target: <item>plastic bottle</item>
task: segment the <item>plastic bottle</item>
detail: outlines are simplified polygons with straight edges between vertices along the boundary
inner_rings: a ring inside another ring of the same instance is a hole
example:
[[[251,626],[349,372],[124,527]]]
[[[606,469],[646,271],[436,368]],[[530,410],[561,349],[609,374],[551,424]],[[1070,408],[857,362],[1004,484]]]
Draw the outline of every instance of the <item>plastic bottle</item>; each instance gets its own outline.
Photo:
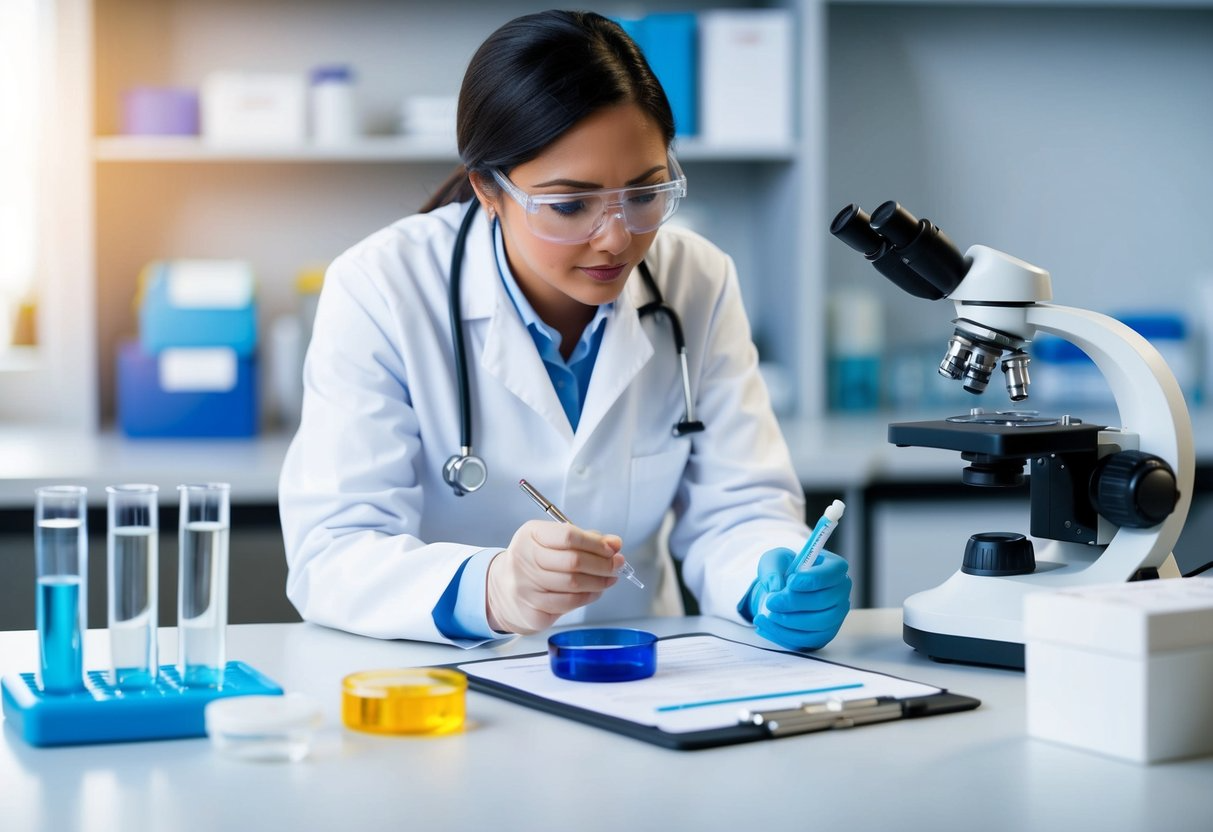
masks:
[[[313,141],[320,145],[336,145],[352,143],[359,134],[354,92],[354,73],[348,65],[327,65],[312,69],[310,92],[311,116],[311,133]]]

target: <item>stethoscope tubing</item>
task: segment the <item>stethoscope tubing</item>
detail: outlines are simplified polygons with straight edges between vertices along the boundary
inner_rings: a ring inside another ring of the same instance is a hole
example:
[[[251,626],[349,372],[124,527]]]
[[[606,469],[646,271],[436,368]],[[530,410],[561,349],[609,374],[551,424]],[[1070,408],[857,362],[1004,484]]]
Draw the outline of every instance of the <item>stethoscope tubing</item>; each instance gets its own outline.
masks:
[[[449,312],[454,352],[455,369],[459,387],[460,415],[460,442],[462,455],[466,456],[471,454],[472,424],[470,401],[470,384],[466,356],[465,336],[462,321],[461,294],[461,282],[462,264],[471,225],[479,204],[478,200],[472,199],[459,228],[453,246],[449,293]]]
[[[471,397],[464,328],[462,318],[461,295],[462,264],[472,221],[479,206],[479,201],[473,198],[462,220],[453,245],[449,289],[449,313],[460,409],[460,454],[449,459],[444,474],[447,482],[459,495],[478,489],[483,482],[470,487],[458,481],[460,461],[475,460],[483,473],[485,469],[483,461],[473,455]],[[647,264],[642,260],[638,267],[641,277],[654,300],[637,309],[640,318],[660,313],[667,319],[679,359],[685,410],[684,418],[674,425],[672,432],[675,437],[704,430],[704,424],[695,419],[693,398],[691,392],[685,338],[679,315],[666,304]]]

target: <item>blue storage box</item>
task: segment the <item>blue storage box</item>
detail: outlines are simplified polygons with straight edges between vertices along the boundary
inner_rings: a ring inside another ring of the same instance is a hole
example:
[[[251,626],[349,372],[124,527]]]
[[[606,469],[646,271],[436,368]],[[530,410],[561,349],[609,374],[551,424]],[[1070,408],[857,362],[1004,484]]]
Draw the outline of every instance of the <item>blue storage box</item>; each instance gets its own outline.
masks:
[[[247,262],[238,260],[172,260],[149,263],[141,276],[141,296],[139,306],[140,341],[145,352],[154,354],[171,347],[228,346],[244,357],[253,354],[257,339],[256,312],[253,271]]]
[[[138,342],[132,341],[120,345],[117,358],[117,415],[121,430],[130,437],[248,437],[258,433],[256,355],[239,355],[231,347],[189,348],[171,348],[154,355],[144,351]]]
[[[697,77],[698,54],[697,49],[697,18],[696,13],[652,13],[640,18],[617,19],[618,23],[640,48],[666,93],[675,119],[676,135],[689,136],[698,134]]]

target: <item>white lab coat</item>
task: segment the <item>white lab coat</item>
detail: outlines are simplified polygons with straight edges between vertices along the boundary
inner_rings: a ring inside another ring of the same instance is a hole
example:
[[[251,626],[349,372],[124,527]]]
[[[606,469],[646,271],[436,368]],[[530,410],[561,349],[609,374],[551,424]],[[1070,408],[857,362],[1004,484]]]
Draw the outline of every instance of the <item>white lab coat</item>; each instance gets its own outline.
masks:
[[[517,484],[525,477],[579,526],[621,535],[626,555],[646,589],[621,580],[593,604],[563,616],[563,624],[682,612],[672,566],[659,545],[658,532],[671,508],[675,518],[668,542],[704,612],[740,621],[736,606],[756,575],[757,560],[771,546],[799,548],[807,534],[802,493],[762,382],[732,260],[702,237],[671,225],[661,229],[646,259],[667,303],[679,312],[687,341],[691,385],[704,432],[675,438],[670,429],[684,414],[680,370],[668,323],[661,315],[639,318],[637,308],[649,300],[641,277],[633,272],[606,326],[577,430],[573,431],[532,341],[498,276],[490,226],[481,210],[470,229],[462,280],[462,314],[468,347],[474,449],[487,463],[488,481],[478,492],[457,498],[443,480],[442,465],[460,448],[460,412],[448,314],[449,266],[454,237],[466,206],[450,205],[429,214],[410,216],[372,235],[336,259],[326,275],[304,368],[305,395],[300,426],[286,456],[280,483],[280,507],[289,566],[288,595],[305,620],[375,637],[450,642],[433,623],[432,611],[464,561],[486,548],[504,549],[521,523],[544,516]]]

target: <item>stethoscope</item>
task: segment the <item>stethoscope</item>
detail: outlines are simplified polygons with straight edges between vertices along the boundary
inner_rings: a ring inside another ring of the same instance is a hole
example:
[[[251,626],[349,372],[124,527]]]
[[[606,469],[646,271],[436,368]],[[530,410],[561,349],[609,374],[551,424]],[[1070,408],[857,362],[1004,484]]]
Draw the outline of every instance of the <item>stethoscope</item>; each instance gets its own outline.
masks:
[[[483,459],[473,453],[471,401],[461,309],[461,273],[467,239],[474,214],[479,206],[478,200],[473,199],[462,221],[454,242],[450,269],[449,310],[460,406],[460,452],[448,459],[443,468],[443,478],[458,497],[480,489],[487,479],[487,468]],[[673,340],[679,357],[685,408],[684,417],[673,426],[672,433],[677,437],[703,431],[706,426],[696,419],[690,385],[686,345],[679,316],[664,300],[645,262],[639,263],[639,273],[649,292],[655,299],[636,310],[641,318],[661,312],[669,321]]]

